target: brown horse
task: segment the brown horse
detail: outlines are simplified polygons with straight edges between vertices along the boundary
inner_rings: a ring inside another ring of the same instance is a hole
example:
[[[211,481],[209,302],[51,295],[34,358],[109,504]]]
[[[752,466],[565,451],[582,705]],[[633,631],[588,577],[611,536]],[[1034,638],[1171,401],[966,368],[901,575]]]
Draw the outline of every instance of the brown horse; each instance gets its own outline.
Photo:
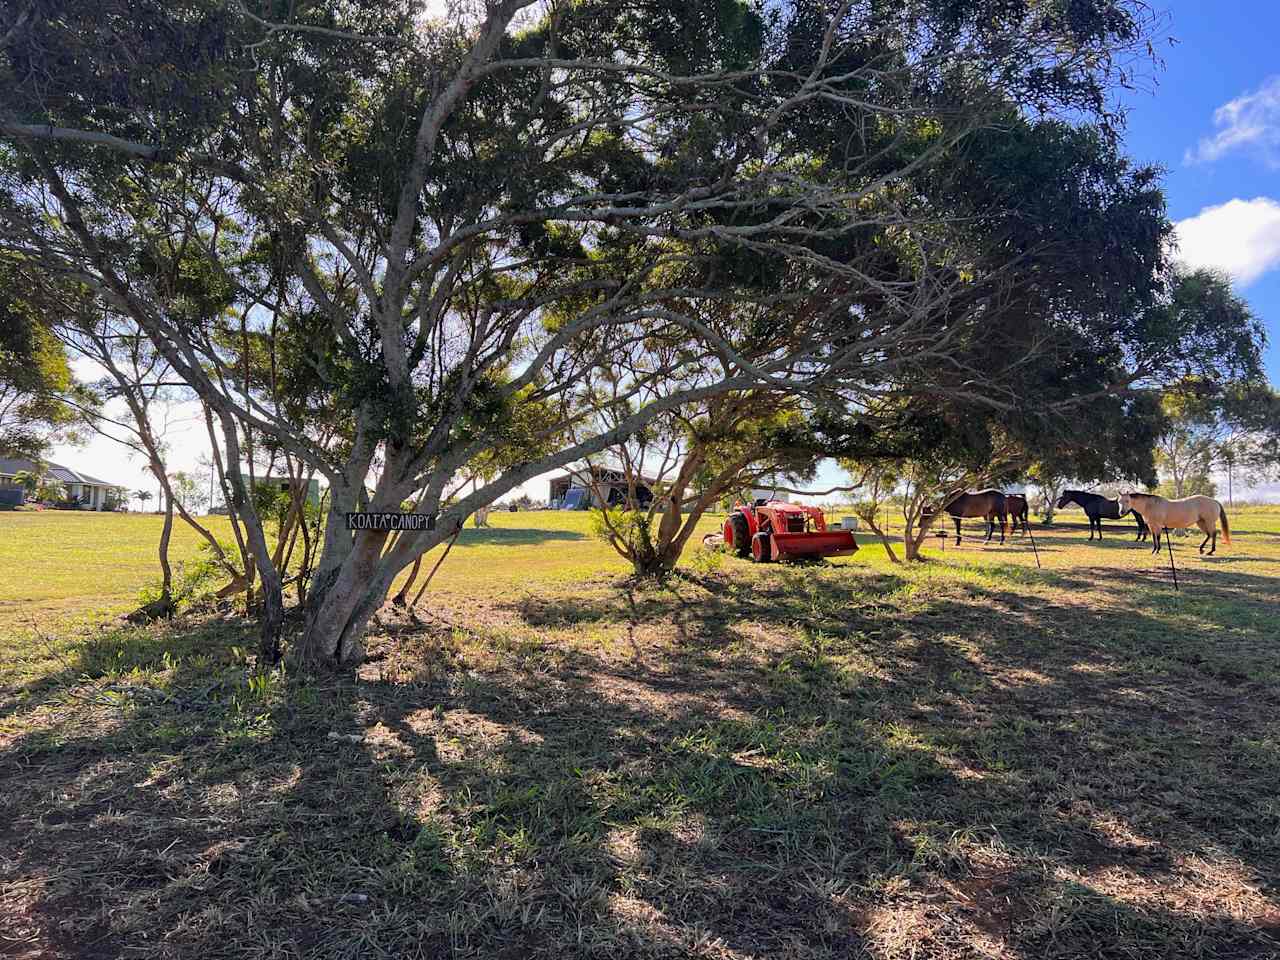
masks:
[[[1203,555],[1206,544],[1212,543],[1209,555],[1216,553],[1217,525],[1221,520],[1224,542],[1228,545],[1232,544],[1228,519],[1222,504],[1211,497],[1200,495],[1174,500],[1143,493],[1125,493],[1119,498],[1120,508],[1131,509],[1143,518],[1151,530],[1154,542],[1153,553],[1159,551],[1162,531],[1195,525],[1206,535],[1199,547],[1199,552]]]
[[[990,542],[994,534],[994,520],[998,517],[1000,521],[1000,543],[1004,544],[1007,520],[1006,497],[1001,491],[991,489],[970,493],[962,493],[949,500],[942,509],[955,520],[957,545],[961,543],[961,518],[984,518],[987,522],[987,532],[984,542]],[[927,510],[926,516],[939,511]]]
[[[1011,524],[1011,531],[1025,533],[1029,531],[1029,506],[1026,496],[1022,494],[1005,494],[1005,502]]]

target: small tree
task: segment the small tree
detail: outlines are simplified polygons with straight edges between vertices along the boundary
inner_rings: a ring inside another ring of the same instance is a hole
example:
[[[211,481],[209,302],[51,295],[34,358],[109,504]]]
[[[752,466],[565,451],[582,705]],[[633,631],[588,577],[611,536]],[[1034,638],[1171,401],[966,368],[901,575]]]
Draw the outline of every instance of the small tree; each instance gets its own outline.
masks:
[[[1056,509],[1057,500],[1065,486],[1067,478],[1057,473],[1053,462],[1042,460],[1034,463],[1027,469],[1027,479],[1035,488],[1038,494],[1039,508],[1043,521],[1047,525],[1052,523]]]
[[[1195,494],[1214,495],[1214,487],[1210,475],[1224,445],[1229,445],[1234,431],[1232,426],[1222,417],[1215,400],[1180,390],[1166,395],[1162,404],[1166,419],[1165,427],[1158,438],[1155,450],[1156,466],[1161,478],[1159,492],[1168,497],[1181,498]]]
[[[630,562],[637,575],[661,577],[673,571],[704,514],[727,496],[755,486],[765,477],[785,477],[797,482],[810,478],[825,450],[804,414],[803,406],[796,398],[769,391],[745,391],[726,394],[680,409],[609,451],[625,483],[624,504],[602,511],[596,519],[596,532]],[[588,466],[578,472],[584,485],[591,485],[598,474]],[[651,488],[652,499],[643,504],[637,492],[643,487]]]
[[[901,562],[894,549],[887,533],[880,525],[881,512],[902,484],[903,464],[885,460],[864,464],[851,460],[842,460],[841,465],[854,481],[860,495],[851,505],[854,513],[878,538],[891,562],[896,564]]]
[[[47,465],[38,462],[36,469],[28,471],[19,471],[14,474],[14,480],[24,491],[27,497],[40,502],[58,502],[66,498],[66,489],[62,482],[50,476]]]
[[[1259,383],[1216,384],[1200,378],[1190,378],[1175,385],[1165,393],[1162,403],[1165,424],[1156,444],[1156,463],[1161,479],[1161,494],[1178,498],[1197,494],[1216,495],[1216,485],[1212,478],[1215,471],[1227,470],[1232,481],[1236,470],[1243,470],[1245,480],[1267,477],[1267,452],[1280,437],[1280,397],[1267,385]]]
[[[189,513],[194,514],[200,513],[208,504],[207,488],[200,478],[185,471],[179,471],[172,474],[169,478],[175,500],[183,506]]]
[[[44,481],[45,471],[38,466],[37,470],[31,471],[24,470],[14,473],[13,481],[22,489],[28,498],[35,499]]]

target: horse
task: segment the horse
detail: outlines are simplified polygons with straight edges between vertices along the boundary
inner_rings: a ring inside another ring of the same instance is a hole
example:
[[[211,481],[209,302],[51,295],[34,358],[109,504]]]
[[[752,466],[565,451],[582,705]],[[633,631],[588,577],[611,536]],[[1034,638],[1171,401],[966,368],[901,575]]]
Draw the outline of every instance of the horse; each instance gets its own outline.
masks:
[[[1227,515],[1221,503],[1213,498],[1201,495],[1175,500],[1171,500],[1155,495],[1135,492],[1123,494],[1120,498],[1121,505],[1144,518],[1151,530],[1154,542],[1153,553],[1158,552],[1160,548],[1161,532],[1175,528],[1197,526],[1206,535],[1199,547],[1199,553],[1204,554],[1205,546],[1213,541],[1208,555],[1213,555],[1216,551],[1218,521],[1221,521],[1224,543],[1231,545],[1231,534]]]
[[[956,545],[961,544],[961,518],[984,518],[987,522],[987,533],[984,542],[990,542],[994,534],[994,521],[997,516],[1000,520],[1001,544],[1005,543],[1005,533],[1007,522],[1006,497],[998,490],[988,489],[972,493],[961,493],[951,499],[942,509],[956,521]],[[928,514],[936,513],[936,510],[928,510]]]
[[[1065,490],[1056,502],[1055,509],[1062,509],[1073,502],[1083,509],[1089,521],[1090,527],[1089,541],[1093,541],[1096,528],[1098,540],[1102,539],[1102,519],[1119,519],[1131,511],[1130,507],[1123,505],[1120,500],[1107,498],[1091,492],[1075,490]],[[1147,532],[1147,526],[1142,516],[1133,510],[1137,525],[1137,535],[1134,540],[1144,538]]]
[[[1013,532],[1018,532],[1021,527],[1021,532],[1025,533],[1029,531],[1029,504],[1024,494],[1005,494],[1005,500]]]

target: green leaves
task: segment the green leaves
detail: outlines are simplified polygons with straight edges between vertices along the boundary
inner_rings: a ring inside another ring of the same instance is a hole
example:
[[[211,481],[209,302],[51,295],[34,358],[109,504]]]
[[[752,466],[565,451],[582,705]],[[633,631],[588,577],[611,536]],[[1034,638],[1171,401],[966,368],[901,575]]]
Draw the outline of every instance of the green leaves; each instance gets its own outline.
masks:
[[[79,420],[74,402],[91,408],[96,401],[85,388],[74,380],[64,347],[52,334],[49,323],[53,320],[29,294],[31,288],[14,262],[0,259],[0,456],[38,458],[51,439],[71,428]]]

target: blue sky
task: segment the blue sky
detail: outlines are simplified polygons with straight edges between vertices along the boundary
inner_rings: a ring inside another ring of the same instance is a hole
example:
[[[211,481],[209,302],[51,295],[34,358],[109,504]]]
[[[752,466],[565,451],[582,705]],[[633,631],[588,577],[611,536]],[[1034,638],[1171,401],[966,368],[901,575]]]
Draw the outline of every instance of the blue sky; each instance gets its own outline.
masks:
[[[1141,76],[1140,88],[1122,96],[1128,111],[1126,150],[1136,161],[1162,166],[1170,218],[1178,223],[1181,256],[1192,264],[1221,267],[1233,275],[1238,292],[1248,300],[1270,334],[1266,363],[1271,381],[1280,386],[1280,0],[1152,0],[1166,12],[1156,46],[1165,66]],[[99,438],[82,449],[55,449],[55,460],[127,486],[155,488],[142,463],[113,442]],[[172,469],[193,469],[198,457],[207,452],[207,441],[195,411],[174,411],[189,420],[174,423],[168,433]],[[834,466],[825,464],[813,486],[822,488],[848,482]],[[524,485],[535,498],[546,497],[546,481],[541,478]],[[1266,489],[1268,496],[1280,495],[1280,485]]]
[[[1220,266],[1233,273],[1238,291],[1265,322],[1271,339],[1266,360],[1271,381],[1280,384],[1280,4],[1272,0],[1166,0],[1167,20],[1160,34],[1177,40],[1157,45],[1166,65],[1142,91],[1129,92],[1123,99],[1128,108],[1127,151],[1137,160],[1163,166],[1170,217],[1179,223],[1182,255],[1191,262]]]

